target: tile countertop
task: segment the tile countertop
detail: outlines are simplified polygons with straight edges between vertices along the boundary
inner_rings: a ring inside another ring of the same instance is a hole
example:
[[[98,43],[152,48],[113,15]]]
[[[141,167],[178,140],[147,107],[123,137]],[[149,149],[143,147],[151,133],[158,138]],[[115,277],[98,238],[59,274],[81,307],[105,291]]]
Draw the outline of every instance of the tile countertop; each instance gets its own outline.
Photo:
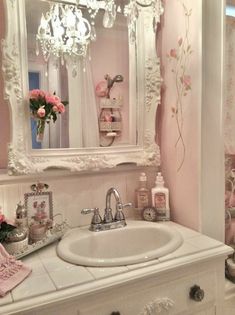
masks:
[[[117,267],[107,267],[103,268],[97,267],[84,267],[68,263],[60,259],[56,253],[56,243],[48,246],[22,259],[23,262],[32,268],[32,274],[4,297],[0,299],[1,314],[12,314],[19,311],[48,302],[93,291],[101,287],[112,285],[131,279],[140,277],[142,275],[171,268],[194,261],[201,259],[207,259],[214,256],[218,253],[220,256],[229,252],[229,248],[223,244],[204,235],[172,222],[165,222],[164,224],[176,229],[181,233],[184,239],[184,243],[172,253],[157,259],[148,262],[132,265]]]

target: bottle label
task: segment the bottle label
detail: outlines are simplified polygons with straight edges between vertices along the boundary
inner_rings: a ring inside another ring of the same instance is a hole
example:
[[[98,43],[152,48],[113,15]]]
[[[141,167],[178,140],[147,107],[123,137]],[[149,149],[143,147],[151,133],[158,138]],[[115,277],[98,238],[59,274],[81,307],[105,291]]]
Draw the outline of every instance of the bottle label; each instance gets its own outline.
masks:
[[[148,197],[148,193],[146,192],[139,192],[137,198],[137,208],[141,208],[149,206]]]
[[[170,214],[169,209],[166,208],[166,195],[163,193],[159,192],[154,194],[154,205],[157,211],[157,217],[158,221],[162,221],[169,220],[170,218]]]
[[[165,210],[166,208],[166,197],[164,193],[158,192],[160,193],[155,193],[154,198],[154,204],[156,209],[161,210]]]

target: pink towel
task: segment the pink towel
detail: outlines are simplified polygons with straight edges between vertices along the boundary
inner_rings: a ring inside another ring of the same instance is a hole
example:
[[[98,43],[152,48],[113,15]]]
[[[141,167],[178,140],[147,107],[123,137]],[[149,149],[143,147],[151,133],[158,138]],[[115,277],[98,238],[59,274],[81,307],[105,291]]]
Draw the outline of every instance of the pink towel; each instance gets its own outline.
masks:
[[[17,260],[14,256],[9,255],[0,242],[0,297],[4,296],[7,293],[20,283],[30,274],[31,270],[32,269],[27,266],[25,266],[22,262]]]

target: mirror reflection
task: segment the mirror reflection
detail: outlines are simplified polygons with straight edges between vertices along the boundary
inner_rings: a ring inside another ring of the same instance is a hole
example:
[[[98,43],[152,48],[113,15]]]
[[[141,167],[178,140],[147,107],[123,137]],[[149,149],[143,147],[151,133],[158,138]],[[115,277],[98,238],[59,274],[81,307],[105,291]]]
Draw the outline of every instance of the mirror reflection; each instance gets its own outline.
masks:
[[[133,43],[128,43],[128,29],[126,19],[123,14],[117,13],[115,24],[111,27],[111,21],[110,16],[104,15],[104,10],[91,11],[85,6],[78,7],[39,0],[31,1],[25,0],[27,39],[29,96],[30,100],[32,144],[32,149],[102,147],[136,144],[136,122],[131,120],[135,120],[136,114],[132,115],[134,105],[130,104],[129,91],[129,57],[130,49],[133,49]],[[61,34],[67,37],[67,45],[72,49],[76,49],[76,56],[71,57],[68,52],[62,53],[59,47]],[[73,29],[78,43],[69,42],[69,30],[71,34],[72,21],[76,25],[83,23],[81,28]],[[87,31],[92,33],[94,40],[88,43],[79,41],[80,36],[85,37]],[[51,43],[53,39],[57,44],[58,52],[57,56],[49,52]],[[43,41],[41,36],[46,34],[48,38],[49,34],[55,37]],[[91,28],[87,27],[85,21],[90,19]],[[95,19],[95,30],[93,27],[92,18]]]
[[[2,50],[4,86],[4,94],[9,103],[11,114],[12,140],[9,146],[8,174],[36,174],[52,168],[61,168],[73,171],[89,171],[115,167],[122,164],[130,163],[141,166],[160,165],[160,147],[154,142],[156,127],[156,112],[161,100],[161,85],[160,60],[156,54],[156,31],[163,9],[161,0],[118,1],[79,0],[41,1],[18,0],[12,1],[4,0],[6,15],[6,37],[2,41]],[[71,18],[71,12],[77,12],[72,7],[79,2],[79,12]],[[40,95],[46,98],[40,99],[29,99],[29,94],[34,97]],[[89,28],[83,19],[89,19],[93,15]],[[38,120],[47,120],[43,126],[38,126]],[[59,8],[50,11],[55,3],[59,4]],[[93,5],[104,5],[98,10],[94,9]],[[91,23],[95,20],[95,34]],[[32,122],[33,133],[30,129],[30,118]],[[89,40],[86,39],[87,31],[90,36]],[[37,131],[45,129],[42,135]],[[78,32],[78,24],[83,26]],[[118,5],[113,10],[112,4]],[[91,35],[96,41],[91,41]],[[115,21],[113,28],[109,28]],[[30,116],[30,102],[32,107]]]

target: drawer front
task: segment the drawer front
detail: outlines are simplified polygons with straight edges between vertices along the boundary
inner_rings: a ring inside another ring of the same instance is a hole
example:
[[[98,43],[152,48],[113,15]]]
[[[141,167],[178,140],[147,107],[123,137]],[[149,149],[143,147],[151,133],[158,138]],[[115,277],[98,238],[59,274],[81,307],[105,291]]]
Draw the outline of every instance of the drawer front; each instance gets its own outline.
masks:
[[[147,314],[151,315],[160,314],[178,315],[209,314],[215,314],[216,281],[215,273],[206,273],[200,273],[173,281],[166,284],[149,286],[139,283],[139,289],[135,292],[131,292],[130,288],[126,289],[125,288],[120,292],[115,292],[115,289],[111,292],[102,293],[102,295],[97,294],[94,298],[90,296],[90,303],[87,301],[83,308],[82,304],[78,309],[78,315],[143,315]],[[189,295],[190,289],[195,285],[197,285],[204,290],[204,297],[201,302],[193,300]],[[208,311],[203,311],[207,309]]]

